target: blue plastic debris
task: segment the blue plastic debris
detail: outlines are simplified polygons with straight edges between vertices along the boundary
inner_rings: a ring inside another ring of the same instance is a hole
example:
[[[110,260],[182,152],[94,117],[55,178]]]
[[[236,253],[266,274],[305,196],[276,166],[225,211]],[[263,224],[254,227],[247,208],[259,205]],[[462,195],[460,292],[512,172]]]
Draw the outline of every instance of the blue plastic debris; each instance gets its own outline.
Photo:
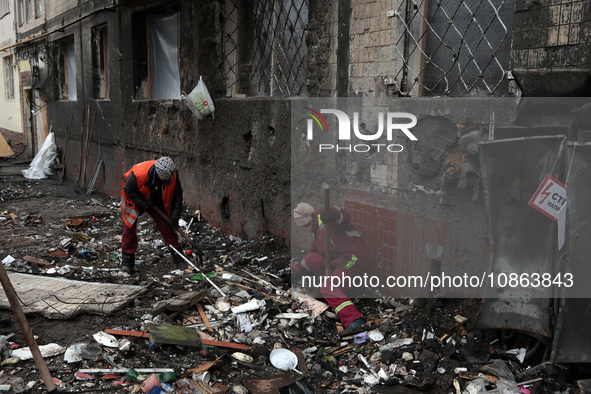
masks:
[[[370,339],[368,334],[366,332],[362,332],[355,336],[354,341],[355,344],[362,344],[366,342]]]

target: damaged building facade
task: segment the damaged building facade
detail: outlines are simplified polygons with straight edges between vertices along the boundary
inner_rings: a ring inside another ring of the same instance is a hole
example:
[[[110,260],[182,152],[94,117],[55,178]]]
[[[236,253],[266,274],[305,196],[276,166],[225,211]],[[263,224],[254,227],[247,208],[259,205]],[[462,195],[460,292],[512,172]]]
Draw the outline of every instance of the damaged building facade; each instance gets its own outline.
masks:
[[[261,82],[251,81],[249,70],[252,62],[259,62],[261,71],[269,73],[270,65],[266,47],[257,48],[259,59],[243,58],[252,54],[251,42],[236,43],[242,32],[238,30],[238,19],[250,29],[254,29],[254,21],[243,14],[252,8],[239,9],[238,5],[213,2],[116,2],[38,1],[43,12],[41,17],[21,18],[17,24],[19,46],[15,49],[17,59],[30,63],[32,71],[20,71],[20,91],[30,88],[33,111],[29,112],[33,135],[41,135],[50,125],[65,156],[66,178],[87,185],[92,176],[96,175],[94,189],[113,194],[119,193],[122,174],[136,162],[165,155],[173,158],[180,172],[187,204],[201,211],[204,217],[231,232],[247,237],[270,232],[286,238],[289,226],[289,137],[289,103],[277,88],[274,94],[269,94],[271,80]],[[216,106],[216,116],[198,122],[182,101],[181,93],[189,93],[201,78],[206,82]],[[297,86],[299,94],[304,86],[302,73]],[[259,16],[268,11],[260,8]],[[300,47],[306,47],[300,36]]]
[[[14,54],[14,46],[16,41],[14,4],[10,1],[3,1],[0,10],[0,48],[8,48],[7,50],[0,52],[2,71],[0,74],[0,83],[2,87],[0,90],[0,132],[7,142],[0,141],[2,153],[8,156],[15,153],[23,152],[29,144],[27,143],[25,134],[23,131],[22,119],[21,92],[18,88],[19,84],[17,78],[21,66],[26,68],[26,64],[21,65],[16,60]],[[31,155],[32,151],[29,148],[28,155]]]
[[[298,161],[294,149],[307,149],[299,134],[292,132],[292,109],[305,97],[354,97],[408,100],[412,97],[456,96],[463,97],[578,96],[589,95],[589,44],[591,40],[591,1],[470,0],[461,2],[376,0],[308,1],[129,1],[17,0],[17,45],[12,50],[18,62],[30,65],[19,69],[18,88],[31,107],[21,123],[38,141],[51,126],[65,156],[66,178],[80,184],[95,180],[94,189],[115,195],[120,192],[121,175],[136,162],[165,155],[173,158],[179,170],[187,203],[214,225],[248,240],[266,232],[290,240],[291,206],[304,199],[319,207],[323,204],[319,180],[333,184],[333,202],[349,209],[369,244],[379,269],[402,274],[437,263],[443,268],[490,264],[491,247],[476,142],[522,135],[515,127],[492,128],[490,124],[471,125],[425,113],[419,120],[420,139],[385,161],[373,156],[354,164],[341,154],[315,163],[315,155]],[[180,97],[193,89],[201,77],[206,82],[215,104],[215,116],[197,120]],[[309,174],[309,182],[292,191],[292,172]],[[296,233],[292,243],[299,246],[305,244]]]

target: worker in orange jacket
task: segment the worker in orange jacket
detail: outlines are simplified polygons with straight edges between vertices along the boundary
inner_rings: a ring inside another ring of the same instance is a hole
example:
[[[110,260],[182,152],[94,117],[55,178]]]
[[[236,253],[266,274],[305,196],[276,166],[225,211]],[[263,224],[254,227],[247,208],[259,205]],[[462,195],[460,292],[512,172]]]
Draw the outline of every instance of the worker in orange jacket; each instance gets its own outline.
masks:
[[[172,254],[173,261],[178,269],[186,269],[188,265],[182,257],[172,250],[171,246],[180,252],[181,248],[176,232],[182,209],[183,194],[181,185],[174,162],[168,157],[162,157],[157,160],[146,161],[135,165],[124,175],[121,194],[121,211],[124,222],[122,240],[122,259],[121,270],[129,274],[134,273],[135,257],[138,243],[137,236],[137,220],[142,213],[147,212],[153,219],[165,242]],[[170,222],[155,210],[156,208],[168,215]]]

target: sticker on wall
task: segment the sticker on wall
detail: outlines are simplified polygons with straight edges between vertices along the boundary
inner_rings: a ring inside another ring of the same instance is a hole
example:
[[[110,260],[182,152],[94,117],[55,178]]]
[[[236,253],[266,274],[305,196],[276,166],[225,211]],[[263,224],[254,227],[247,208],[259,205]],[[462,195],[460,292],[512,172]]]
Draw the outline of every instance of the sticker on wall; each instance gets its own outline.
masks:
[[[566,189],[564,184],[548,174],[544,179],[529,202],[529,205],[536,209],[546,216],[558,223],[559,214],[561,210],[566,204]]]
[[[565,185],[548,174],[544,179],[529,202],[529,205],[536,209],[557,223],[558,223],[558,249],[560,250],[564,244],[565,240],[566,220],[566,205],[567,197]]]

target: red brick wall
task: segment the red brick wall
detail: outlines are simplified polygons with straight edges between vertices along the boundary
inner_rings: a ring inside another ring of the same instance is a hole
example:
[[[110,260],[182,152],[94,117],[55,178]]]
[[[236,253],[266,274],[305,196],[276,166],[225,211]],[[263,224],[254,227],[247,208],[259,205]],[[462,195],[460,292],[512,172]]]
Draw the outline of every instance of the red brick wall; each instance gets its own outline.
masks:
[[[431,258],[427,255],[426,244],[445,246],[448,242],[447,235],[452,227],[450,223],[398,211],[394,207],[388,208],[380,207],[357,201],[346,199],[343,206],[350,211],[352,221],[358,228],[370,248],[375,260],[376,267],[380,273],[391,275],[406,275],[426,272]],[[357,192],[356,199],[363,199],[363,194]],[[443,260],[445,254],[438,257]]]

